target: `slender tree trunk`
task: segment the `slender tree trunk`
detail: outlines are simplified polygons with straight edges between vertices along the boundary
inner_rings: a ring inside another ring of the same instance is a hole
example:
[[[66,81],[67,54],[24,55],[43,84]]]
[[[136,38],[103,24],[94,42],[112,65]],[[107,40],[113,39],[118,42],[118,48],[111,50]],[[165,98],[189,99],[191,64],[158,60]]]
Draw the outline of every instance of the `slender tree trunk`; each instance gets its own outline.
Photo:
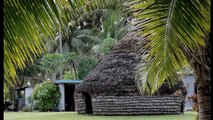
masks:
[[[73,60],[72,64],[74,71],[75,75],[75,79],[79,79],[78,78],[76,67],[74,62]]]
[[[211,95],[211,91],[210,76],[210,70],[205,68],[205,67],[201,65],[197,65],[197,68],[195,69],[196,75],[196,80],[197,92],[199,111],[199,120],[210,120],[211,110],[211,103],[210,99]]]
[[[52,76],[52,81],[55,81],[56,79],[56,71],[53,71]]]
[[[61,25],[59,23],[59,53],[62,54],[62,34]],[[64,69],[60,68],[60,79],[63,79],[63,70]]]

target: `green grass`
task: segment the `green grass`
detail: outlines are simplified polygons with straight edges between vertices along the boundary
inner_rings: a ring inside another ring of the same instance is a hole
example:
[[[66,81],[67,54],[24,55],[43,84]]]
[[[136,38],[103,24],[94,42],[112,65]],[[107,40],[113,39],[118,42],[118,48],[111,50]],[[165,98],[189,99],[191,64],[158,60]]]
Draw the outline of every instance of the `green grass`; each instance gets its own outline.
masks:
[[[82,114],[78,114],[74,112],[4,112],[4,120],[195,120],[195,118],[197,114],[196,112],[185,112],[184,114],[176,115],[148,115],[130,116],[99,116]]]

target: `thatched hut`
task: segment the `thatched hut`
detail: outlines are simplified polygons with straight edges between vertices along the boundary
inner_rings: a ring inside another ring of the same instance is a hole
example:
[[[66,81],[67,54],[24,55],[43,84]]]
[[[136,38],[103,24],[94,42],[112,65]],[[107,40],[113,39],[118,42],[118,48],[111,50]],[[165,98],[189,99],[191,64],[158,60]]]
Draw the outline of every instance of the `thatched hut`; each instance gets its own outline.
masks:
[[[139,92],[135,80],[135,69],[141,59],[142,54],[141,49],[141,44],[139,45],[140,41],[145,38],[137,36],[134,32],[130,32],[122,39],[119,42],[112,50],[108,55],[106,55],[93,71],[92,71],[84,78],[83,82],[76,87],[75,96],[76,109],[78,113],[88,113],[100,115],[125,115],[148,114],[177,114],[181,112],[181,107],[184,100],[180,97],[174,96],[173,94],[179,87],[182,91],[183,95],[186,95],[186,89],[182,88],[183,82],[181,82],[173,88],[169,89],[167,82],[159,89],[155,96],[142,96]]]

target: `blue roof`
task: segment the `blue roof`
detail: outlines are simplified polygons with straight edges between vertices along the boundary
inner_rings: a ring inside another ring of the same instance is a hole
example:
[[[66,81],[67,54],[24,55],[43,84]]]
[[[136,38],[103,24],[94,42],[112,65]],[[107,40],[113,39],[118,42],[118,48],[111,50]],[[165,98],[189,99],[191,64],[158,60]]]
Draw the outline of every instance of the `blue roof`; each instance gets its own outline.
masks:
[[[81,83],[83,81],[81,80],[55,80],[54,83],[73,83],[73,84],[77,83]]]

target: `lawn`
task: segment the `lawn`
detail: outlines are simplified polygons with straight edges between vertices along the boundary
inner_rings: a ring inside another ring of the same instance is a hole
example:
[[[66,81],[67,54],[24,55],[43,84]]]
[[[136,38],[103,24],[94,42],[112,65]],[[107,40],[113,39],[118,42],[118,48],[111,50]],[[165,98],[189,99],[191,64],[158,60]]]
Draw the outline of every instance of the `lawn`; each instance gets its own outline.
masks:
[[[176,115],[149,115],[131,116],[104,116],[86,115],[78,114],[74,112],[4,112],[4,120],[195,120],[197,113],[193,112],[185,112],[184,114]]]

